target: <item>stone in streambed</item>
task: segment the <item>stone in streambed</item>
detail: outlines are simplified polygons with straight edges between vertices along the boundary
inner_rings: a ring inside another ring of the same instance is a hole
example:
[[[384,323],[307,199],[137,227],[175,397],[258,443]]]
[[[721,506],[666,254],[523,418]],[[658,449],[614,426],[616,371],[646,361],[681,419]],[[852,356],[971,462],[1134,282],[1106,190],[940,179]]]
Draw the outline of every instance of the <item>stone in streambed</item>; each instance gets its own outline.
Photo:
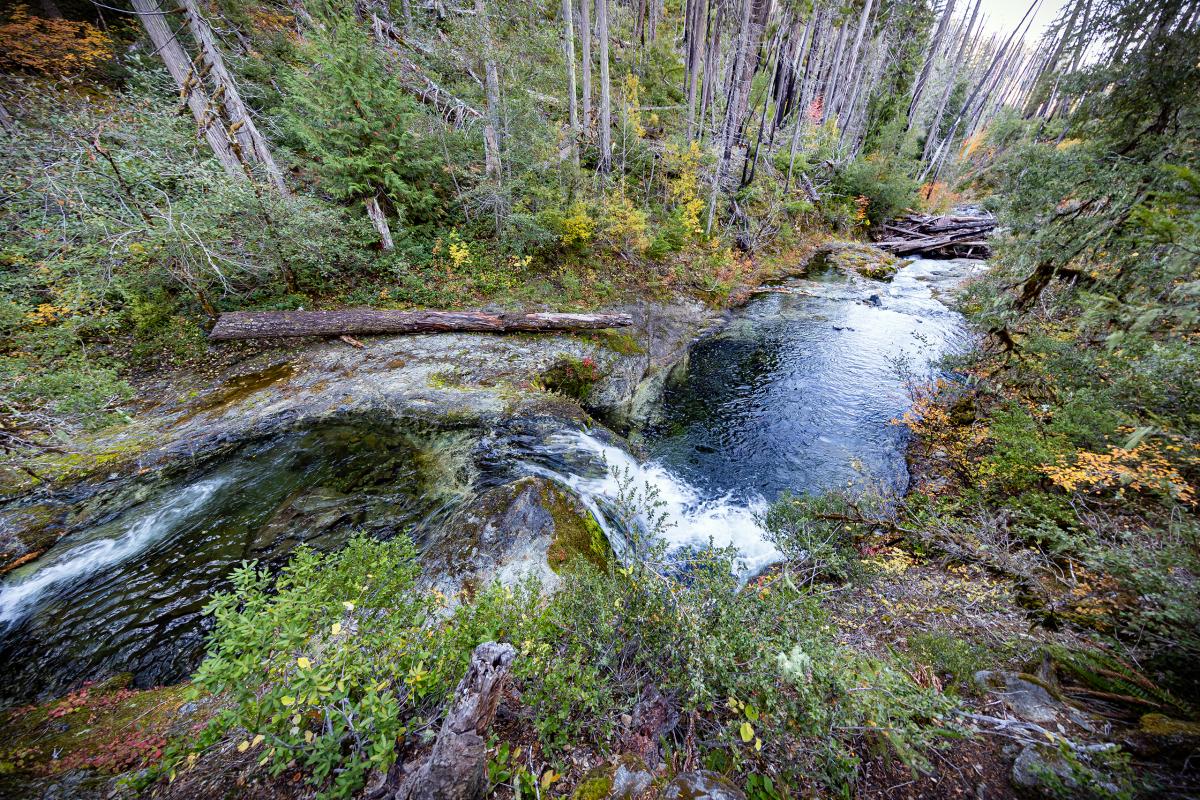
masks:
[[[448,595],[495,581],[511,585],[531,576],[551,591],[559,582],[557,572],[576,558],[581,558],[601,567],[606,563],[612,552],[602,531],[588,510],[573,496],[555,483],[539,477],[527,477],[487,491],[445,527],[438,540],[430,544],[425,556],[428,575],[436,576],[438,588]]]
[[[854,273],[873,280],[882,281],[890,280],[906,261],[868,244],[848,241],[834,241],[822,246],[813,256],[808,265],[808,272],[813,273],[832,268]]]
[[[681,774],[665,786],[658,796],[660,800],[746,800],[746,795],[729,780],[717,773],[707,770],[697,770]]]

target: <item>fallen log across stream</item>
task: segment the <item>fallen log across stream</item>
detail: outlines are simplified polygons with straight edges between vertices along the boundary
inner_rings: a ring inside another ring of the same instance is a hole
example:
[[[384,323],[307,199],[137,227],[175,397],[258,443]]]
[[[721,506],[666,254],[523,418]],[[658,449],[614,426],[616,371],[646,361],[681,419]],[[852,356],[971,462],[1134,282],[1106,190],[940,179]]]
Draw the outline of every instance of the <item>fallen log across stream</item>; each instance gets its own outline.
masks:
[[[992,254],[986,238],[996,226],[996,219],[990,215],[912,215],[896,219],[883,226],[891,238],[875,243],[879,248],[900,256],[912,256],[986,258]]]
[[[403,334],[437,332],[528,332],[584,330],[631,326],[634,320],[627,314],[599,313],[493,313],[481,311],[408,311],[369,309],[346,309],[326,311],[247,311],[222,313],[209,336],[214,340],[225,340],[314,336],[345,336],[379,334]]]

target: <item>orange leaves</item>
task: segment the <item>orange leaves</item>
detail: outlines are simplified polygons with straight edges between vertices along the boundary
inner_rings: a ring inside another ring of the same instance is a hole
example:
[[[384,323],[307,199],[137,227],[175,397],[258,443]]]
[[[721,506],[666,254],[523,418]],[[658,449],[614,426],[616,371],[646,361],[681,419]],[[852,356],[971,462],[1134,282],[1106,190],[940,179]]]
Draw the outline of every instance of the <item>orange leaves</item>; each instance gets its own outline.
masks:
[[[1181,503],[1190,504],[1195,500],[1194,490],[1185,481],[1161,450],[1149,444],[1143,443],[1129,450],[1114,445],[1102,453],[1079,451],[1071,458],[1062,458],[1056,464],[1045,466],[1043,470],[1053,483],[1068,492],[1113,489],[1120,491],[1126,488],[1147,493],[1164,493]]]
[[[60,77],[79,73],[94,67],[113,56],[113,43],[105,33],[89,23],[63,19],[47,19],[30,15],[27,6],[19,5],[13,11],[7,24],[0,26],[0,67],[18,70],[27,70]]]

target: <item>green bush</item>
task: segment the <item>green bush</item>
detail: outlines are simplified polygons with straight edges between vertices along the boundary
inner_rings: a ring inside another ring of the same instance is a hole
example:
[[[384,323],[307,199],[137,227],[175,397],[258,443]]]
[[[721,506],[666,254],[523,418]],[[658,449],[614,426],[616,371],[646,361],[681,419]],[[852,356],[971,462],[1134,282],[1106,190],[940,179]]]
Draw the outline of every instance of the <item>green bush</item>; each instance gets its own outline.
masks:
[[[426,726],[459,676],[453,673],[463,659],[440,651],[441,641],[427,635],[437,605],[433,596],[414,589],[420,570],[414,545],[405,536],[385,543],[357,536],[340,553],[324,555],[302,547],[275,580],[252,562],[232,573],[233,590],[217,595],[204,610],[214,619],[207,656],[193,678],[196,691],[222,695],[229,705],[214,717],[193,747],[202,748],[233,733],[241,741],[238,750],[253,749],[274,775],[298,763],[324,796],[348,797],[361,787],[369,769],[386,769],[396,758],[396,741]]]
[[[894,158],[878,154],[857,157],[833,172],[833,192],[845,200],[853,201],[861,197],[867,200],[866,217],[871,226],[879,226],[886,220],[896,216],[917,204],[917,181],[911,177],[908,169]]]

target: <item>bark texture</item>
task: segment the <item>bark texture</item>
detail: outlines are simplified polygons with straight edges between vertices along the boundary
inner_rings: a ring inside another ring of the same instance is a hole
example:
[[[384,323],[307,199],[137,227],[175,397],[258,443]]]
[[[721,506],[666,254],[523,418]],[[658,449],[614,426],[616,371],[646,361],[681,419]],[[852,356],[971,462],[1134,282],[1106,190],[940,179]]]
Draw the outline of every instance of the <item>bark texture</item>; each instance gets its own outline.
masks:
[[[487,751],[486,734],[491,725],[516,653],[512,645],[487,642],[476,646],[466,673],[457,688],[451,705],[429,757],[413,772],[407,775],[394,795],[394,800],[482,800],[488,789],[486,770]]]
[[[383,334],[400,334],[434,332],[526,332],[581,330],[631,326],[633,318],[626,314],[526,313],[499,314],[480,311],[408,311],[365,309],[347,309],[334,311],[287,311],[231,312],[221,314],[209,337],[215,340]]]

